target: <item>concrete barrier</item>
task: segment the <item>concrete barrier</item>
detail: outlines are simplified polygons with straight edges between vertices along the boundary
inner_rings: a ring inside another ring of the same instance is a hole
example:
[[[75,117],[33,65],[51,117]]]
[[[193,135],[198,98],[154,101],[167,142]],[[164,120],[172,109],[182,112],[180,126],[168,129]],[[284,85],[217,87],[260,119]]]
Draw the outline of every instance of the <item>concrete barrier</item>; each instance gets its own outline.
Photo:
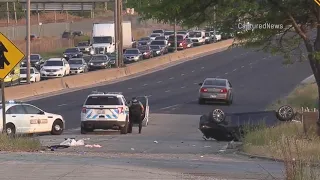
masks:
[[[27,85],[16,86],[5,88],[6,99],[21,99],[38,95],[41,95],[49,93],[66,89],[83,87],[113,80],[123,77],[136,74],[162,66],[170,63],[188,58],[190,59],[201,54],[209,53],[216,50],[223,49],[231,45],[233,41],[231,40],[226,40],[213,44],[202,46],[197,47],[173,53],[143,61],[128,65],[125,68],[111,69],[89,72],[88,73],[61,78],[44,81],[39,82]]]

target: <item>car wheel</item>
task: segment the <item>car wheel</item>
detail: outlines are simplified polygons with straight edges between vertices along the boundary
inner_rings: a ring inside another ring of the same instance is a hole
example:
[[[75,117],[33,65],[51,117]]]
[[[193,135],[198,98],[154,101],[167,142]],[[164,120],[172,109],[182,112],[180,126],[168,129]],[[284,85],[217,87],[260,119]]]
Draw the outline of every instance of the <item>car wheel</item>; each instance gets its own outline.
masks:
[[[81,127],[81,134],[87,134],[88,132],[92,132],[95,130],[91,128],[89,128]]]
[[[52,126],[51,134],[54,135],[61,135],[63,131],[63,126],[64,126],[62,121],[60,119],[56,119],[58,120],[55,120]]]
[[[128,120],[126,120],[125,126],[120,128],[120,133],[123,134],[127,134],[128,132]]]
[[[228,104],[226,105],[232,105],[233,101],[233,96],[231,95],[228,99],[226,103]]]
[[[287,105],[283,105],[285,106],[281,106],[278,110],[276,114],[276,117],[281,121],[289,121],[293,120],[293,119],[295,115],[293,108]]]
[[[198,103],[202,105],[203,104],[205,104],[205,100],[201,98],[199,98],[198,101]]]
[[[6,124],[6,132],[8,136],[10,136],[15,135],[16,131],[16,128],[14,124],[10,123]]]

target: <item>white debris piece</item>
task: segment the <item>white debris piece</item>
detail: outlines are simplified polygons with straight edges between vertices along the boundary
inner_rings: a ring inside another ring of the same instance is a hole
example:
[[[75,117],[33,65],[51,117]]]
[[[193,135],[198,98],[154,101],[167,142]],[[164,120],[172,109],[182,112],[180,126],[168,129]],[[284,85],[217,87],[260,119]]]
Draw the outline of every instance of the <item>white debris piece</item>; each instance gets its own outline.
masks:
[[[136,149],[132,148],[130,149],[133,151]]]
[[[90,148],[96,147],[94,148],[101,148],[102,146],[98,144],[95,144],[91,145],[87,144],[87,145],[84,146]]]
[[[154,141],[154,143],[158,144],[158,141]]]
[[[64,141],[60,143],[60,145],[69,146],[83,146],[84,145],[84,141],[85,140],[81,139],[77,141],[78,140],[67,138],[69,139],[67,139]]]

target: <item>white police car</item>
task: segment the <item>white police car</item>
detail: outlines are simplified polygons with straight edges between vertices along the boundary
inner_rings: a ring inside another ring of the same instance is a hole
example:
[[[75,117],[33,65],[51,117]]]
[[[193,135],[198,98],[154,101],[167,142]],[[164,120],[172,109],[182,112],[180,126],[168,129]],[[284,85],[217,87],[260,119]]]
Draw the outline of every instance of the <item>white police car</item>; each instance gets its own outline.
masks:
[[[53,135],[61,135],[65,127],[65,121],[61,115],[49,113],[44,111],[37,107],[30,104],[25,103],[16,101],[7,101],[5,105],[6,115],[6,130],[7,134],[11,135],[16,134],[21,134],[44,133],[49,132]],[[3,126],[2,114],[0,117],[0,128],[2,132]],[[0,106],[2,110],[2,105],[0,105]]]
[[[95,91],[89,94],[83,105],[81,113],[81,134],[84,134],[88,132],[92,132],[96,129],[101,129],[106,130],[110,129],[115,130],[120,130],[120,134],[127,134],[129,121],[129,108],[125,98],[121,92],[107,92],[107,93]],[[145,114],[144,123],[145,127],[148,123],[149,110],[147,97],[139,97],[139,99],[144,105],[146,110]]]

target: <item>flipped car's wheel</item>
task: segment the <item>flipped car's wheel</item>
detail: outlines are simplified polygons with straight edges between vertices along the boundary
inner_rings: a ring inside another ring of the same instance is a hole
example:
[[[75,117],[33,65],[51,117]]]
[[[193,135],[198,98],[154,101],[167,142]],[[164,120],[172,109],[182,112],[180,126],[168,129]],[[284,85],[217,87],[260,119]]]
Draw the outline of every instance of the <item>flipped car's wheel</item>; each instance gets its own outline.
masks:
[[[233,96],[232,95],[230,96],[229,97],[226,103],[227,103],[228,106],[232,105],[233,101]]]
[[[6,125],[6,132],[8,136],[12,136],[15,135],[16,131],[16,129],[14,125],[15,124],[9,123],[7,124]]]
[[[62,121],[58,119],[59,120],[55,120],[52,126],[51,134],[54,135],[61,135],[63,131],[63,123]]]
[[[293,108],[287,105],[283,105],[285,106],[281,106],[278,110],[276,114],[277,118],[281,121],[289,121],[293,120],[293,119],[295,115]]]
[[[216,123],[220,123],[225,120],[225,113],[220,109],[214,109],[211,114],[212,120],[216,122]]]

